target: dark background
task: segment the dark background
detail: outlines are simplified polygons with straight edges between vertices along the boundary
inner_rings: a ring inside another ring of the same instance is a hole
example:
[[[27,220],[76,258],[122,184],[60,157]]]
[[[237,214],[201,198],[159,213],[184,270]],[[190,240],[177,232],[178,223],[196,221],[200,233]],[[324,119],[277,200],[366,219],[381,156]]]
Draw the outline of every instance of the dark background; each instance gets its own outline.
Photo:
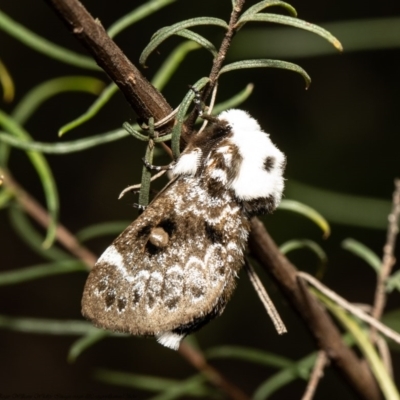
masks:
[[[354,195],[391,200],[394,178],[399,175],[399,128],[400,56],[398,46],[350,51],[339,54],[320,38],[312,39],[329,49],[327,55],[294,57],[289,51],[280,58],[300,64],[311,76],[313,83],[307,92],[300,76],[291,72],[267,69],[242,71],[221,78],[218,101],[225,100],[251,82],[256,85],[253,96],[240,107],[251,112],[287,156],[288,189],[292,181]],[[1,355],[0,372],[0,393],[93,394],[111,394],[132,393],[139,398],[148,398],[148,393],[105,385],[93,379],[93,373],[98,367],[178,379],[187,377],[196,372],[179,355],[149,340],[134,338],[110,338],[97,344],[81,355],[74,364],[67,364],[66,355],[76,337],[26,334],[0,330]],[[116,197],[124,187],[140,181],[142,145],[130,137],[120,141],[71,155],[47,157],[57,182],[61,203],[60,221],[73,232],[98,222],[135,219],[136,214],[129,196],[118,202]],[[314,351],[314,345],[303,326],[269,278],[261,274],[289,330],[287,335],[278,338],[244,273],[240,275],[238,288],[223,316],[206,327],[196,335],[202,348],[226,344],[253,347],[298,359]],[[350,301],[372,303],[376,277],[372,269],[339,246],[343,239],[353,236],[381,255],[386,233],[384,229],[372,229],[333,223],[331,237],[323,241],[320,230],[307,219],[280,210],[266,220],[270,232],[279,244],[294,238],[309,238],[321,244],[330,259],[324,282]],[[0,288],[0,314],[55,319],[80,319],[80,299],[85,279],[85,273],[74,273]],[[42,81],[65,75],[92,75],[107,81],[104,75],[66,65],[41,55],[0,31],[0,57],[11,73],[16,84],[16,99],[12,105],[2,103],[2,109],[9,113],[27,91]],[[116,41],[136,66],[141,51],[157,29],[184,19],[206,15],[229,19],[230,0],[192,2],[180,0],[118,35]],[[387,0],[379,2],[351,1],[310,1],[292,1],[302,19],[319,24],[334,22],[400,16],[400,3]],[[94,96],[68,92],[46,102],[25,126],[36,141],[56,142],[59,127],[80,115],[92,104]],[[0,0],[0,9],[36,33],[77,52],[85,52],[43,1],[18,0],[14,2]],[[209,73],[212,57],[203,50],[190,54],[162,93],[172,106],[177,106],[191,84]],[[0,213],[1,272],[42,263],[42,259],[23,244],[10,226],[6,211]],[[94,120],[67,134],[64,140],[73,140],[117,128],[125,121],[135,121],[135,116],[119,93]],[[229,378],[249,394],[274,371],[242,362],[229,360],[212,362]],[[44,201],[40,181],[23,151],[13,150],[9,167],[18,181],[40,201]],[[84,0],[83,5],[107,27],[142,1],[127,2]],[[354,398],[340,378],[330,369],[318,390],[316,399]],[[150,79],[168,54],[182,39],[172,38],[150,57],[144,72]],[[300,269],[314,272],[317,265],[315,256],[293,253],[292,259]],[[304,382],[297,381],[273,398],[299,398],[304,389]],[[112,240],[111,236],[87,243],[91,250],[99,255]],[[217,45],[222,37],[218,28],[202,28],[198,30]],[[396,309],[399,303],[398,292],[390,296],[388,310]],[[241,58],[241,49],[237,46],[232,48],[231,62]],[[375,37],[382,33],[360,30],[356,35]],[[395,359],[396,380],[400,382],[399,361]],[[246,43],[246,57],[251,57],[252,43]],[[292,190],[286,197],[296,199],[296,191]],[[266,35],[258,40],[267,42],[274,39]],[[263,25],[248,25],[243,32]],[[339,30],[331,32],[342,40]],[[262,58],[275,57],[267,52]],[[285,53],[285,42],[279,48]]]

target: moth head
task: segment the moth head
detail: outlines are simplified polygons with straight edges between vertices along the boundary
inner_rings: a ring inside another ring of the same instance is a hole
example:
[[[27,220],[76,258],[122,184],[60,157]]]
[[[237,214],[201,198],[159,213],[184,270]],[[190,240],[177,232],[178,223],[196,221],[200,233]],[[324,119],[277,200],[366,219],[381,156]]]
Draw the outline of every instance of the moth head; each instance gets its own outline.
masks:
[[[231,132],[231,129],[227,122],[218,118],[204,115],[204,119],[208,119],[210,123],[207,128],[200,132],[192,135],[187,146],[178,159],[173,171],[173,176],[185,175],[194,176],[198,173],[201,166],[205,159],[216,145]]]
[[[257,121],[246,112],[242,110],[233,109],[220,113],[219,119],[227,121],[231,129],[231,133],[227,138],[229,145],[237,148],[237,156],[233,158],[231,168],[234,173],[228,183],[230,189],[234,191],[236,198],[243,201],[256,201],[262,199],[268,199],[270,204],[270,208],[274,209],[279,203],[282,196],[284,185],[284,181],[283,174],[286,162],[285,156],[273,143],[268,134],[263,131]]]

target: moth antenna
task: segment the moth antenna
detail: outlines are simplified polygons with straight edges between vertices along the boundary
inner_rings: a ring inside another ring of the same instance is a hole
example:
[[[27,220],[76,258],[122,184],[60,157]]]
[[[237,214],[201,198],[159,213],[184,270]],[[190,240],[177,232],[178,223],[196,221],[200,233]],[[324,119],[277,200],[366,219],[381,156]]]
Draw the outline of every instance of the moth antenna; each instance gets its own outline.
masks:
[[[175,162],[173,162],[167,165],[162,166],[158,166],[151,164],[144,158],[142,158],[142,160],[146,168],[150,170],[161,171],[165,171],[173,169],[175,165]]]

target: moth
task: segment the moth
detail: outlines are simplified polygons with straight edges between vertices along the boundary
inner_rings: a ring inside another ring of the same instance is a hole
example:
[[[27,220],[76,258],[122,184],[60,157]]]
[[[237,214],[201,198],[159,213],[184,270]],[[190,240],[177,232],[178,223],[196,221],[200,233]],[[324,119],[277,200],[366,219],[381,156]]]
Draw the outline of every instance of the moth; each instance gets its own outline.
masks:
[[[285,156],[271,141],[268,134],[262,131],[257,121],[244,111],[235,108],[221,113],[202,133],[194,134],[172,169],[173,178],[152,201],[141,215],[127,227],[103,253],[88,276],[82,299],[82,314],[97,326],[111,330],[143,336],[153,336],[163,345],[176,350],[184,337],[197,330],[222,313],[235,288],[235,278],[244,264],[244,253],[250,228],[250,219],[253,215],[273,212],[280,202],[284,186],[283,174],[286,162]]]

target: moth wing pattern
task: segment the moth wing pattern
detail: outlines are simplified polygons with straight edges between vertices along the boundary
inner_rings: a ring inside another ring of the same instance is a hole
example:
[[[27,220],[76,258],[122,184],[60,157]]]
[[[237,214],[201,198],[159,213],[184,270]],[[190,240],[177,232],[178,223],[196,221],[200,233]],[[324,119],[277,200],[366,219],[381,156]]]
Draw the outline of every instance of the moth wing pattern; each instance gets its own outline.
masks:
[[[236,233],[241,230],[244,222],[242,214],[237,204],[228,196],[221,198],[218,204],[207,205],[208,196],[205,190],[200,188],[196,178],[188,176],[178,178],[163,191],[147,208],[113,243],[102,255],[91,272],[85,287],[82,304],[83,314],[97,325],[111,330],[131,333],[137,335],[151,335],[160,336],[173,330],[178,339],[183,337],[190,331],[196,330],[222,312],[235,287],[235,276],[243,263],[243,248],[245,241],[235,241]],[[247,237],[247,231],[243,229],[242,237]]]
[[[282,196],[284,185],[283,173],[286,162],[285,156],[271,141],[268,134],[262,130],[256,120],[244,111],[232,109],[224,112],[217,118],[213,118],[210,126],[200,133],[194,135],[179,158],[172,172],[175,178],[159,193],[145,210],[104,252],[89,275],[84,291],[82,306],[82,314],[99,326],[107,329],[139,335],[156,336],[160,343],[176,350],[182,338],[201,327],[211,319],[221,314],[235,287],[235,278],[244,263],[244,251],[250,229],[250,218],[254,215],[273,211],[278,205]]]

